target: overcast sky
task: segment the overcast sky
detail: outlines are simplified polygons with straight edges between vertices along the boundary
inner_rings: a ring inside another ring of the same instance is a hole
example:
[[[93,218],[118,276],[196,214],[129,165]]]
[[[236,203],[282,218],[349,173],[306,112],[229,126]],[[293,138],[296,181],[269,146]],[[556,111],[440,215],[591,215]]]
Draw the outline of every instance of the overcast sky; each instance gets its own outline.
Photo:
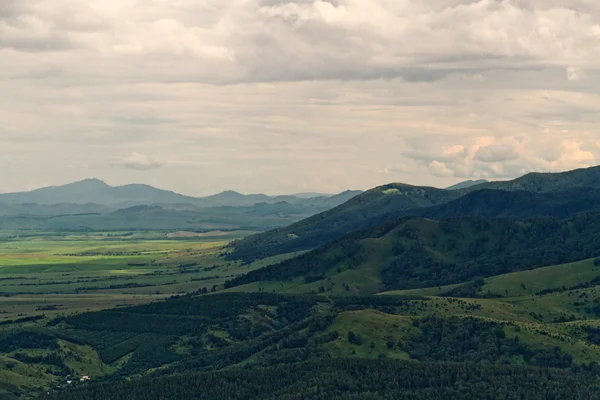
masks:
[[[600,164],[600,1],[594,0],[153,0],[0,0],[0,191],[18,191],[94,177],[116,184],[140,182],[199,196],[229,189],[245,192],[289,193],[305,191],[336,192],[346,189],[364,189],[391,182],[444,186],[466,179],[507,179],[532,171],[558,171]]]

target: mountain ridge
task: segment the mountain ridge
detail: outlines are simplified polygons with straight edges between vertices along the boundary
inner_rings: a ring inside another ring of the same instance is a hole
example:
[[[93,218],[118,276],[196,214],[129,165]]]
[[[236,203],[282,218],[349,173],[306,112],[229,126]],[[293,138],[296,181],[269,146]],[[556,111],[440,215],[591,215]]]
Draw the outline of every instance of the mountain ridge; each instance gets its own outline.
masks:
[[[479,180],[469,180],[460,182],[451,186],[444,188],[447,190],[456,190],[465,189],[474,186],[486,183],[490,183],[488,182],[490,181],[483,179]]]
[[[388,290],[423,288],[464,283],[479,277],[486,277],[578,261],[600,256],[600,224],[600,209],[577,214],[564,222],[551,217],[536,217],[525,221],[512,218],[457,217],[438,221],[421,217],[405,217],[385,222],[374,227],[354,232],[311,251],[277,264],[253,271],[232,280],[227,286],[232,287],[254,282],[291,281],[302,277],[303,283],[319,285],[330,281],[348,283],[353,270],[360,279],[355,282],[357,292],[364,294],[373,294]],[[369,292],[365,293],[361,285],[368,287]]]
[[[336,207],[286,227],[248,237],[232,244],[232,252],[227,256],[231,259],[239,259],[248,262],[264,257],[272,256],[282,252],[291,252],[312,249],[357,230],[369,228],[385,221],[406,215],[409,210],[415,215],[420,215],[416,210],[442,205],[479,190],[490,189],[509,191],[524,191],[538,193],[545,193],[581,189],[600,189],[600,166],[558,173],[531,173],[510,181],[488,182],[456,190],[448,190],[397,183],[380,186],[367,191]]]
[[[286,202],[301,205],[320,205],[327,206],[338,205],[360,192],[347,191],[327,197],[323,196],[310,197],[289,195],[279,196],[269,196],[265,194],[243,194],[233,190],[228,190],[205,197],[197,197],[185,195],[169,190],[160,189],[150,185],[137,183],[118,186],[112,186],[97,178],[90,178],[62,185],[43,187],[31,191],[6,193],[0,194],[0,203],[11,204],[37,204],[42,205],[65,204],[95,204],[123,208],[138,205],[163,204],[191,204],[197,207],[235,206],[251,206],[263,202],[273,204],[279,202],[284,198]]]

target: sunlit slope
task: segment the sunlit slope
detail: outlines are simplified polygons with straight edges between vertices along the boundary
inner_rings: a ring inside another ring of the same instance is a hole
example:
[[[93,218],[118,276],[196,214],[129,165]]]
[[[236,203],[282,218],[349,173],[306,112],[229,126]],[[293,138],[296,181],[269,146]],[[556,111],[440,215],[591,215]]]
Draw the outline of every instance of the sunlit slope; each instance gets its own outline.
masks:
[[[296,282],[325,287],[325,292],[334,282],[338,291],[343,283],[346,291],[361,293],[372,293],[397,289],[414,289],[456,284],[480,278],[592,258],[600,255],[600,212],[581,213],[566,221],[543,217],[522,221],[510,219],[490,219],[467,217],[439,221],[417,218],[392,221],[367,230],[355,233],[298,257],[247,274],[229,282],[228,287],[237,286],[257,282]]]

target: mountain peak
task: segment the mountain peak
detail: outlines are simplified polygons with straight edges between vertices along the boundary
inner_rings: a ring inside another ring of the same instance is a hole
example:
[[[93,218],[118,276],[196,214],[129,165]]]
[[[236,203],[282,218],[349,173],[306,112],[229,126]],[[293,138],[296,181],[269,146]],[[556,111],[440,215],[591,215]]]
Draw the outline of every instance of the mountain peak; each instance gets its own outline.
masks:
[[[78,181],[77,181],[63,186],[67,187],[80,186],[92,187],[105,188],[110,187],[107,183],[99,179],[95,178],[90,178]]]

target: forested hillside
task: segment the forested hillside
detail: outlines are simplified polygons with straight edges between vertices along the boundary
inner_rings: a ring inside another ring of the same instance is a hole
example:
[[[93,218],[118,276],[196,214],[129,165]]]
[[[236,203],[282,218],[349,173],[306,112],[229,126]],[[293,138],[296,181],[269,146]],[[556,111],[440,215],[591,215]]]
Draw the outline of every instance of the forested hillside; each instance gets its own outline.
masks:
[[[438,220],[455,217],[468,216],[497,217],[507,217],[521,219],[543,216],[554,217],[560,219],[567,219],[578,213],[600,208],[600,190],[596,189],[581,188],[549,193],[537,193],[520,190],[516,191],[511,191],[484,189],[469,193],[457,199],[441,205],[420,209],[409,210],[401,214],[407,216],[419,216]]]
[[[598,399],[597,387],[599,383],[597,376],[589,372],[577,373],[566,371],[503,366],[464,364],[416,364],[409,362],[354,360],[317,361],[260,369],[231,371],[203,374],[189,374],[178,376],[85,387],[68,392],[63,392],[43,397],[49,400],[103,400],[110,392],[110,398],[116,400],[171,400],[192,399],[215,400],[296,400],[307,399],[330,400],[405,400],[438,399],[453,400],[540,399]]]
[[[403,216],[426,216],[435,218],[466,215],[509,216],[520,218],[539,216],[551,216],[566,218],[578,212],[594,209],[598,206],[600,183],[600,166],[561,173],[532,173],[511,181],[484,183],[457,190],[445,190],[399,184],[391,184],[372,189],[333,209],[286,227],[252,236],[235,243],[230,254],[230,259],[241,259],[247,262],[277,254],[314,248],[357,230],[369,228],[385,221]],[[496,192],[492,190],[517,193]]]
[[[247,262],[278,254],[313,248],[353,231],[370,227],[379,223],[395,218],[404,211],[441,204],[460,197],[459,192],[426,187],[419,187],[401,184],[391,184],[370,190],[331,210],[321,213],[289,226],[250,237],[233,245],[233,250],[229,255],[229,259],[242,259]]]
[[[504,303],[412,296],[391,296],[331,297],[261,293],[182,296],[149,305],[18,323],[4,331],[0,339],[0,352],[15,360],[14,371],[22,371],[20,359],[59,377],[86,370],[81,358],[98,358],[91,383],[52,386],[46,399],[101,399],[108,394],[115,399],[186,399],[190,398],[239,399],[311,398],[334,399],[450,398],[491,398],[499,392],[509,396],[559,395],[569,389],[587,396],[598,381],[598,366],[592,361],[598,349],[593,328],[583,328],[565,333],[560,326],[540,323],[537,315],[517,317],[501,311]],[[25,388],[16,384],[4,388],[7,398],[12,398]]]
[[[101,399],[109,393],[114,399],[295,399],[310,398],[329,399],[464,398],[491,399],[501,393],[508,398],[544,398],[555,395],[565,399],[568,392],[589,397],[598,383],[598,366],[592,361],[597,351],[595,328],[582,326],[567,333],[558,325],[540,323],[538,314],[528,315],[524,306],[522,316],[516,316],[517,309],[504,313],[505,303],[411,296],[340,297],[296,296],[263,293],[241,294],[186,296],[149,305],[18,324],[14,326],[0,338],[0,350],[16,359],[33,360],[32,353],[43,351],[51,355],[31,361],[55,374],[73,373],[75,354],[63,351],[69,346],[88,347],[98,354],[102,367],[93,373],[93,382],[49,389],[46,399]],[[10,396],[21,389],[16,385],[5,389]]]
[[[231,281],[227,286],[234,286],[259,281],[283,281],[301,278],[307,282],[323,280],[350,270],[362,270],[364,279],[370,275],[376,275],[373,279],[381,281],[379,291],[430,287],[464,282],[477,277],[486,277],[516,271],[586,259],[600,255],[600,211],[589,211],[564,221],[549,217],[539,217],[524,221],[505,218],[487,219],[480,217],[464,217],[438,221],[409,217],[382,224],[370,229],[352,234],[298,257],[247,274]]]

